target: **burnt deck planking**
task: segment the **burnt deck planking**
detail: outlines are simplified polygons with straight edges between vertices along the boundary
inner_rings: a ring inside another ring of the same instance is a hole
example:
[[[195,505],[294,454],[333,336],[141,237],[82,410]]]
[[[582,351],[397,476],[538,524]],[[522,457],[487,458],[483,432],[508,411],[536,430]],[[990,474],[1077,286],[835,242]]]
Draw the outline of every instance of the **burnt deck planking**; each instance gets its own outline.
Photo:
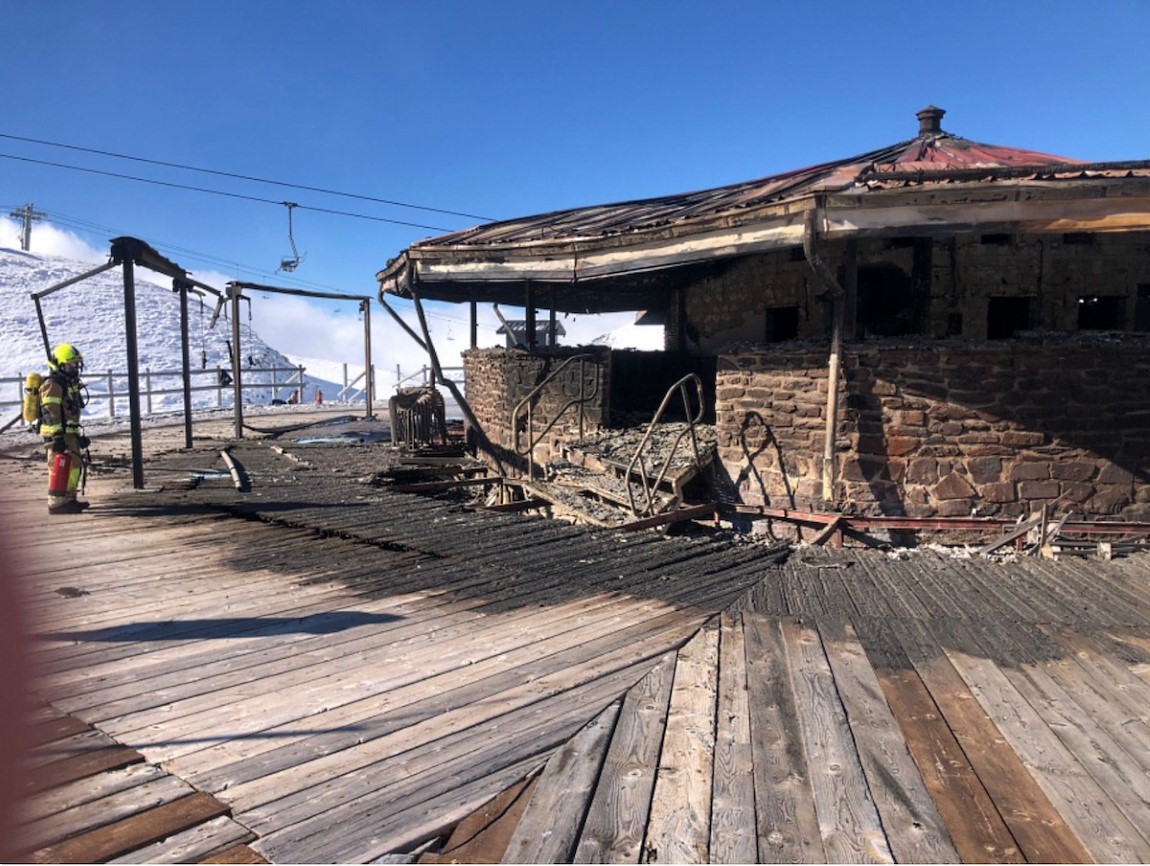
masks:
[[[583,529],[507,514],[475,514],[460,504],[397,493],[372,484],[372,448],[287,446],[287,455],[253,441],[231,448],[252,481],[247,494],[223,479],[114,496],[74,520],[82,564],[33,535],[15,534],[14,550],[26,564],[42,697],[153,767],[224,805],[255,851],[273,861],[361,862],[412,848],[441,834],[532,773],[540,773],[497,845],[468,848],[469,859],[682,861],[809,860],[1005,861],[1150,860],[1144,759],[1150,688],[1139,675],[1150,655],[1150,566],[1138,555],[1108,563],[1016,563],[801,549],[780,567],[763,548]],[[5,497],[14,530],[42,522],[25,498],[41,477],[9,469]],[[210,449],[164,457],[166,469],[212,465]],[[134,849],[156,860],[181,849],[173,837]]]

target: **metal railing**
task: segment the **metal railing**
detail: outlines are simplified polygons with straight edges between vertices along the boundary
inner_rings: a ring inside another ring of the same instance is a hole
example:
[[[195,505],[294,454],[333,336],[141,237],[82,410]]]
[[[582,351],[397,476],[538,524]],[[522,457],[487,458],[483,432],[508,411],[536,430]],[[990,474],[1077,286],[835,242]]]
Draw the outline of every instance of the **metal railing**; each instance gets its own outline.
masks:
[[[669,388],[648,427],[627,468],[625,478],[630,508],[636,516],[651,515],[654,504],[654,492],[663,481],[682,440],[689,434],[696,467],[702,466],[695,426],[702,421],[705,408],[702,382],[698,375],[692,373],[680,379]],[[686,426],[675,439],[654,482],[647,471],[644,454],[656,426],[677,390],[682,397]],[[634,475],[638,475],[646,502],[642,511],[636,507],[634,487],[631,480]],[[698,406],[697,412],[692,416],[688,384],[694,384]]]
[[[397,364],[395,385],[396,391],[406,383],[415,381],[424,386],[430,385],[432,380],[432,368],[426,365],[404,377]],[[464,384],[465,380],[462,375],[465,367],[440,367],[441,371],[446,375],[455,373],[461,375],[449,375],[448,377],[458,384]]]
[[[83,380],[88,390],[88,403],[85,409],[85,416],[115,418],[123,405],[125,412],[129,397],[128,373],[110,371],[85,375]],[[182,372],[178,370],[158,370],[144,369],[139,376],[139,387],[142,400],[141,412],[145,415],[172,411],[183,408]],[[274,401],[284,390],[295,391],[303,380],[304,366],[244,368],[243,391],[270,391]],[[190,390],[193,394],[211,392],[215,394],[214,407],[219,408],[225,405],[224,396],[232,392],[231,371],[217,367],[190,371],[192,383]],[[15,399],[0,399],[0,414],[7,415],[9,411],[18,411],[22,404],[24,376],[0,378],[0,394],[11,394]],[[180,399],[159,409],[155,409],[154,400],[170,395],[180,395]],[[253,381],[249,376],[263,375],[263,380]]]
[[[598,366],[598,360],[594,354],[580,354],[569,357],[529,392],[512,410],[510,419],[514,452],[528,458],[528,478],[534,480],[534,448],[569,410],[575,406],[579,406],[579,439],[583,438],[585,415],[584,407],[587,403],[597,398],[599,390],[599,377],[595,377],[594,387],[589,395],[586,390],[586,363],[589,361]],[[577,361],[579,365],[579,393],[562,406],[547,425],[536,435],[534,429],[534,403],[539,394],[567,368]],[[527,410],[526,428],[527,436],[527,446],[525,451],[520,446],[519,419],[525,406]]]

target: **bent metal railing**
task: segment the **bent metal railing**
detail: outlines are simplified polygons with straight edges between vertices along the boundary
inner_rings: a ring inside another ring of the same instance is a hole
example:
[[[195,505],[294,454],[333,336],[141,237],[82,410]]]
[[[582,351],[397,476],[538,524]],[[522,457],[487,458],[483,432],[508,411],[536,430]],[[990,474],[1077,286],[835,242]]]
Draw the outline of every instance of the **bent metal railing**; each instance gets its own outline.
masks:
[[[579,406],[579,438],[583,439],[584,431],[585,405],[598,397],[599,377],[595,377],[594,387],[589,394],[586,390],[586,363],[589,361],[597,365],[599,360],[593,354],[580,354],[569,357],[538,384],[513,408],[511,415],[511,426],[514,452],[528,458],[528,478],[534,481],[534,448],[572,407]],[[578,394],[562,406],[547,425],[537,435],[534,430],[534,405],[539,394],[567,368],[577,362],[579,366],[578,378],[579,386]],[[520,448],[520,436],[519,419],[526,405],[526,416],[527,445],[525,450]]]
[[[663,481],[682,440],[689,434],[696,468],[702,466],[695,426],[702,421],[705,409],[702,382],[697,374],[688,374],[672,385],[666,393],[636,450],[628,466],[625,478],[630,507],[635,516],[646,516],[652,514],[654,503],[654,492]],[[653,483],[647,470],[644,453],[655,429],[676,391],[682,396],[684,413],[687,423],[671,445],[661,469]],[[631,482],[636,474],[641,484],[646,503],[641,511],[636,507],[634,486]],[[698,405],[696,413],[692,415],[688,384],[693,384]]]

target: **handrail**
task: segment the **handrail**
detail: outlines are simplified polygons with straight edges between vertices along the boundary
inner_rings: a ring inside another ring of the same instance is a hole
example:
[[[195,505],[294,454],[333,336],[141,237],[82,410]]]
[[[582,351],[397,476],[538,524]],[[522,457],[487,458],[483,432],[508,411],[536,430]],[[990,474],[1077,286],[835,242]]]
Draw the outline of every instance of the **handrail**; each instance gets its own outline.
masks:
[[[117,417],[117,404],[122,405],[129,395],[128,374],[122,371],[109,370],[105,371],[87,370],[83,378],[88,389],[89,401],[84,417]],[[182,370],[143,368],[138,375],[140,394],[143,401],[142,414],[146,416],[158,412],[172,411],[166,408],[153,410],[153,398],[184,394],[182,386],[160,387],[164,383],[182,375]],[[283,389],[297,388],[306,368],[300,365],[245,368],[245,374],[272,374],[272,380],[243,381],[243,392],[268,390],[275,399]],[[189,370],[192,381],[208,380],[210,384],[191,384],[190,391],[194,393],[215,392],[214,404],[218,408],[223,405],[223,391],[231,385],[225,385],[220,375],[225,369],[219,366]],[[0,412],[9,407],[21,407],[24,375],[0,377]],[[3,396],[3,391],[14,394],[11,400]],[[289,374],[285,379],[275,379],[281,373]]]
[[[635,516],[651,515],[653,507],[653,490],[661,484],[684,436],[690,434],[696,466],[701,466],[701,461],[695,427],[702,421],[705,408],[702,382],[699,376],[693,373],[685,376],[670,386],[654,415],[627,468],[625,480],[631,510]],[[686,427],[676,438],[655,481],[651,483],[643,458],[643,452],[655,428],[676,390],[682,395]],[[646,500],[645,508],[641,511],[636,508],[634,489],[631,483],[636,464]],[[691,416],[690,401],[686,385],[693,381],[699,406],[697,413]]]
[[[514,408],[511,413],[512,446],[515,453],[528,457],[528,478],[534,480],[534,448],[569,409],[576,405],[580,406],[579,417],[579,438],[584,436],[584,415],[583,406],[598,396],[599,386],[599,378],[595,377],[595,387],[589,395],[585,393],[585,365],[587,361],[597,362],[598,358],[594,354],[586,353],[569,357],[531,390]],[[543,389],[570,365],[576,361],[580,362],[579,379],[579,396],[568,401],[538,435],[534,435],[533,402]],[[521,450],[518,419],[525,404],[527,408],[527,421],[528,443],[526,450]]]

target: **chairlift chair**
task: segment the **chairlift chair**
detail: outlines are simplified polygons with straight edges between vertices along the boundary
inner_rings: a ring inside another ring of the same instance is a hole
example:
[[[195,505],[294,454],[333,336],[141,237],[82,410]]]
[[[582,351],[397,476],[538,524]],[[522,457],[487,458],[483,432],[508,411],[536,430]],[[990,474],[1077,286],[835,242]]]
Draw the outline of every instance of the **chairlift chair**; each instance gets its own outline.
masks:
[[[285,201],[281,203],[287,208],[289,229],[289,241],[292,249],[293,257],[289,258],[285,257],[281,259],[281,262],[277,272],[293,272],[304,259],[298,252],[294,239],[292,217],[292,210],[299,205],[297,203]]]

